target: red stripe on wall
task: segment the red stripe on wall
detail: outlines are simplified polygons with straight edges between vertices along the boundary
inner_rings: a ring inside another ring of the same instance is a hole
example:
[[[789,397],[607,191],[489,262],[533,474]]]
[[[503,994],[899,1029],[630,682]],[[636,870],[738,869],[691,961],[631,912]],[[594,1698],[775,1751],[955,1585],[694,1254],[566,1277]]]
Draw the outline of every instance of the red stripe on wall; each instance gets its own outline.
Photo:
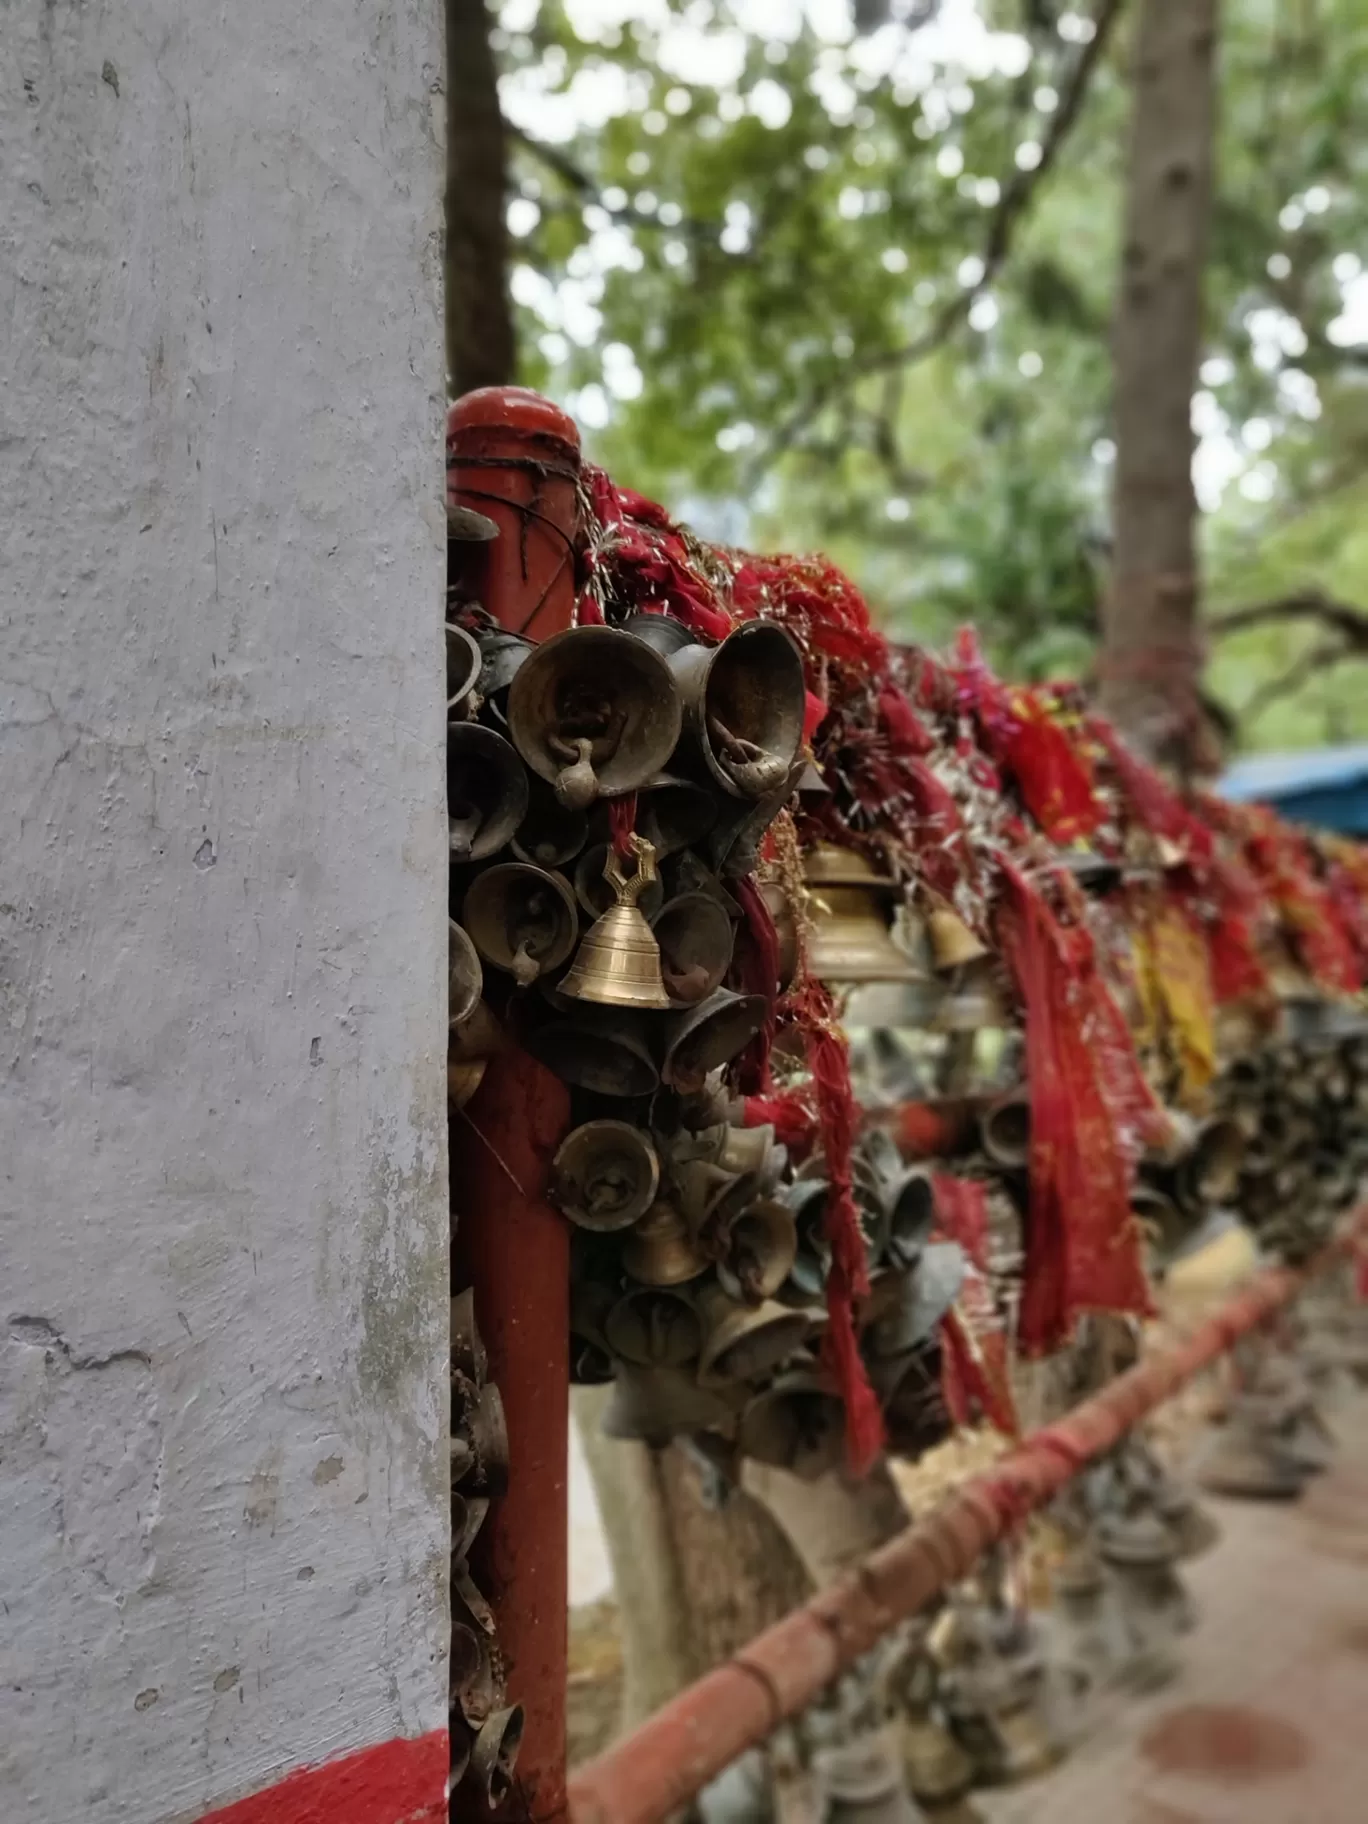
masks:
[[[206,1815],[200,1824],[445,1824],[449,1746],[447,1732],[441,1729],[419,1738],[395,1740],[366,1749],[319,1767],[299,1769],[269,1789]]]

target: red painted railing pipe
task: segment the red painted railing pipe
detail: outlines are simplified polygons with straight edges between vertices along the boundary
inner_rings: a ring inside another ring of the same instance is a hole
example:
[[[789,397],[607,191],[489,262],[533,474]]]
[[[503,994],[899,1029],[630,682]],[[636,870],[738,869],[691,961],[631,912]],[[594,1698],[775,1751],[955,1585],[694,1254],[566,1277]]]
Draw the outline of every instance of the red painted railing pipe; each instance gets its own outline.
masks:
[[[754,1639],[735,1657],[688,1688],[621,1741],[574,1773],[568,1786],[572,1824],[662,1824],[739,1756],[765,1739],[779,1723],[802,1712],[840,1674],[888,1632],[966,1574],[983,1552],[1031,1511],[1045,1504],[1083,1465],[1106,1452],[1172,1393],[1290,1301],[1309,1274],[1276,1267],[1263,1272],[1180,1345],[1147,1358],[1061,1420],[1035,1433],[986,1471],[969,1479],[925,1517],[858,1564],[854,1571]]]
[[[522,1704],[526,1718],[513,1790],[502,1811],[522,1824],[557,1824],[566,1817],[566,1699],[568,1668],[569,1226],[542,1196],[551,1157],[569,1125],[565,1086],[522,1052],[511,1050],[491,1060],[480,1088],[453,1125],[453,1291],[474,1287],[476,1317],[505,1410],[510,1450],[509,1489],[494,1503],[472,1551],[471,1574],[493,1607],[509,1702]],[[579,445],[575,424],[546,399],[519,388],[500,388],[468,394],[450,407],[447,424],[448,498],[496,521],[499,538],[461,550],[464,582],[501,625],[540,640],[571,625],[574,601],[573,549]],[[491,1817],[482,1792],[469,1780],[456,1791],[452,1814],[459,1824]]]

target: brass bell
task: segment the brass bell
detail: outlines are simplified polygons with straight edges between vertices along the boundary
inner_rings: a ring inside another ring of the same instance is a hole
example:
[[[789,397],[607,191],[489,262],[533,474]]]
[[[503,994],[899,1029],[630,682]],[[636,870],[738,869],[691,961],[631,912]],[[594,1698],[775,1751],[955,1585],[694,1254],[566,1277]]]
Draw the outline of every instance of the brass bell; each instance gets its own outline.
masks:
[[[710,1072],[731,1062],[762,1029],[770,1009],[764,995],[740,995],[720,987],[692,1008],[675,1014],[666,1023],[661,1079],[684,1095],[700,1092]]]
[[[558,633],[538,646],[514,676],[508,696],[508,722],[513,742],[532,770],[552,784],[559,802],[572,809],[584,809],[600,796],[618,796],[644,785],[665,766],[678,741],[682,723],[681,701],[667,662],[648,645],[615,628],[580,626]]]
[[[823,1232],[823,1217],[827,1196],[827,1186],[823,1181],[810,1179],[797,1181],[785,1188],[782,1195],[794,1215],[797,1234],[797,1249],[794,1262],[787,1280],[777,1295],[784,1303],[805,1307],[816,1303],[823,1293],[831,1261],[831,1250]]]
[[[521,1704],[513,1706],[492,1713],[480,1729],[472,1749],[466,1778],[485,1794],[491,1812],[505,1802],[512,1790],[514,1772],[523,1734],[524,1714]]]
[[[980,1133],[984,1150],[992,1161],[1003,1170],[1016,1171],[1025,1170],[1029,1164],[1031,1135],[1031,1106],[1029,1088],[1022,1086],[989,1105],[980,1116]]]
[[[925,1168],[914,1167],[900,1174],[892,1189],[888,1244],[888,1254],[896,1265],[910,1266],[920,1258],[935,1226],[937,1214],[934,1190],[929,1172]]]
[[[457,1061],[449,1057],[447,1067],[447,1092],[449,1104],[458,1109],[463,1108],[473,1097],[483,1081],[488,1065],[488,1058],[482,1058],[466,1061]]]
[[[507,697],[514,675],[534,649],[533,642],[522,636],[500,628],[493,628],[479,634],[478,639],[482,657],[482,668],[476,688],[484,706],[482,713],[493,717],[499,724],[506,726]]]
[[[623,1293],[603,1319],[603,1336],[610,1352],[621,1360],[642,1367],[686,1368],[698,1359],[702,1340],[702,1325],[698,1311],[687,1296],[667,1288],[640,1287]]]
[[[512,974],[522,987],[559,967],[572,953],[578,933],[578,911],[568,883],[560,875],[518,861],[497,864],[476,877],[467,890],[461,920],[482,957],[495,967]]]
[[[773,1296],[787,1280],[797,1254],[797,1235],[793,1215],[786,1205],[771,1198],[750,1203],[726,1228],[726,1250],[717,1267],[718,1282],[729,1296],[753,1305]]]
[[[779,1376],[743,1408],[738,1431],[738,1447],[742,1456],[766,1465],[783,1469],[805,1480],[814,1480],[841,1467],[844,1456],[844,1407],[829,1383],[817,1372],[798,1370]]]
[[[694,1230],[700,1230],[716,1208],[720,1199],[729,1193],[739,1181],[740,1175],[721,1166],[713,1159],[694,1157],[675,1161],[672,1168],[674,1182],[684,1217]]]
[[[453,623],[446,623],[444,628],[445,648],[447,704],[448,722],[469,720],[477,703],[476,687],[483,662],[479,645],[475,638],[463,628]]]
[[[660,773],[639,790],[637,821],[640,832],[651,842],[660,860],[693,846],[707,836],[717,819],[717,807],[713,793],[697,782],[668,773]]]
[[[775,787],[757,798],[741,800],[733,815],[721,815],[710,836],[709,853],[713,866],[729,878],[736,879],[752,874],[758,865],[765,837],[778,816],[792,801],[795,783],[801,769],[800,763],[796,763]]]
[[[1129,1200],[1131,1215],[1141,1226],[1159,1259],[1166,1262],[1180,1243],[1187,1229],[1187,1224],[1174,1201],[1162,1189],[1141,1180],[1132,1188]]]
[[[612,1394],[601,1425],[608,1437],[639,1441],[653,1448],[662,1448],[675,1437],[711,1427],[730,1425],[734,1411],[716,1390],[702,1387],[688,1374],[677,1368],[643,1366],[621,1361],[617,1366]]]
[[[771,1124],[740,1127],[724,1124],[720,1130],[715,1162],[724,1170],[738,1174],[759,1176],[765,1173],[775,1142],[775,1130]]]
[[[730,918],[717,900],[706,894],[693,891],[666,902],[650,921],[660,953],[662,979],[673,1004],[695,1005],[719,987],[732,961],[733,930]]]
[[[811,973],[828,983],[915,983],[924,979],[921,969],[894,943],[890,929],[890,910],[900,891],[895,881],[881,875],[860,852],[820,843],[804,858],[804,877],[809,890],[813,925],[806,958]]]
[[[960,916],[948,904],[940,903],[932,906],[925,916],[925,926],[935,969],[940,974],[947,974],[983,959],[992,954]]]
[[[894,1281],[898,1296],[889,1309],[868,1326],[866,1336],[870,1352],[880,1359],[895,1356],[931,1340],[959,1295],[964,1280],[966,1263],[963,1251],[956,1243],[942,1242],[926,1247],[915,1265],[896,1275]]]
[[[449,1349],[451,1366],[478,1388],[484,1384],[487,1373],[487,1354],[476,1321],[473,1288],[450,1297]]]
[[[715,1281],[702,1287],[696,1300],[703,1331],[699,1373],[700,1380],[711,1385],[756,1381],[775,1369],[798,1349],[812,1331],[811,1316],[769,1300],[754,1308],[735,1303]]]
[[[563,1140],[554,1158],[547,1190],[547,1199],[580,1227],[591,1230],[610,1231],[631,1227],[650,1208],[659,1187],[659,1165],[654,1147],[647,1132],[621,1120],[599,1119],[578,1126]]]
[[[797,923],[787,894],[778,882],[769,881],[759,883],[759,890],[773,922],[779,950],[779,990],[784,993],[790,987],[797,973],[799,958]]]
[[[639,611],[626,616],[619,629],[644,642],[658,653],[667,658],[685,646],[695,643],[695,636],[684,623],[665,612]]]
[[[485,514],[448,498],[446,505],[447,539],[461,543],[487,543],[499,537],[499,530],[496,522]]]
[[[470,1456],[472,1472],[468,1479],[471,1493],[497,1496],[506,1492],[509,1464],[509,1444],[501,1396],[493,1383],[487,1382],[477,1390],[468,1382],[469,1396],[460,1410],[452,1410],[452,1443],[465,1444]]]
[[[635,834],[630,839],[637,863],[632,877],[624,876],[615,851],[609,850],[604,872],[617,896],[617,903],[601,916],[583,938],[573,964],[560,985],[561,992],[569,997],[614,1007],[662,1009],[671,1005],[661,977],[661,960],[656,941],[637,902],[642,892],[655,881],[654,854],[646,840]]]
[[[528,1034],[525,1043],[529,1052],[566,1083],[606,1096],[628,1099],[650,1095],[659,1085],[659,1072],[643,1037],[637,1016],[626,1010],[597,1010],[587,1005],[573,1016],[553,1020]]]
[[[698,1247],[680,1211],[667,1201],[657,1201],[639,1220],[623,1246],[621,1258],[624,1270],[634,1279],[645,1285],[670,1287],[694,1279],[708,1267],[708,1260]]]
[[[689,731],[708,770],[729,795],[744,798],[762,798],[786,782],[800,751],[806,706],[806,692],[801,654],[790,634],[772,622],[753,621],[742,624],[714,649],[691,643],[671,656],[670,663],[685,709]]]
[[[483,985],[483,977],[479,956],[467,932],[453,920],[449,919],[448,976],[448,1011],[449,1025],[459,1027],[471,1018],[480,1002]]]
[[[494,854],[510,840],[527,811],[529,786],[526,772],[514,749],[499,734],[475,722],[449,723],[447,733],[447,797],[450,851],[454,863],[482,860]]]
[[[540,780],[530,782],[529,808],[512,840],[512,852],[519,859],[547,869],[566,866],[581,854],[588,837],[588,816],[582,811],[569,810],[559,804],[550,790]]]
[[[1228,1203],[1237,1193],[1246,1149],[1244,1138],[1235,1122],[1224,1118],[1203,1123],[1197,1131],[1191,1151],[1178,1167],[1175,1180],[1176,1193],[1179,1201],[1190,1207],[1202,1208],[1207,1205]]]

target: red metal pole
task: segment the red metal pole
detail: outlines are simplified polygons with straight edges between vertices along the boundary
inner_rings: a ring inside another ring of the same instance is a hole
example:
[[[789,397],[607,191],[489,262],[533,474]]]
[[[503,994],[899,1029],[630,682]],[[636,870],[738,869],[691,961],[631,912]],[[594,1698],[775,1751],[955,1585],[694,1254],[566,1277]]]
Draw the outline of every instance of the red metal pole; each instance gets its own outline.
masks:
[[[894,1627],[964,1575],[987,1547],[1049,1499],[1087,1463],[1104,1453],[1174,1391],[1292,1299],[1306,1278],[1338,1250],[1332,1250],[1303,1274],[1280,1268],[1264,1271],[1179,1347],[1147,1358],[1060,1421],[1035,1433],[986,1472],[970,1479],[924,1519],[860,1562],[850,1574],[764,1632],[728,1662],[685,1690],[623,1740],[575,1772],[568,1786],[573,1824],[662,1824],[746,1750],[762,1742],[780,1722],[805,1710],[826,1686]]]
[[[560,1082],[522,1052],[510,1051],[491,1060],[480,1089],[453,1125],[453,1291],[474,1287],[476,1316],[487,1351],[490,1377],[501,1393],[509,1436],[510,1468],[507,1492],[494,1503],[472,1551],[471,1574],[493,1608],[510,1703],[522,1704],[526,1720],[512,1793],[504,1809],[522,1824],[558,1824],[567,1814],[565,1775],[568,1654],[568,1226],[542,1197],[549,1161],[568,1125],[568,1092]],[[470,393],[452,405],[447,420],[448,498],[492,517],[500,537],[462,553],[482,604],[502,626],[542,639],[571,625],[579,436],[573,422],[548,401],[522,388],[499,388]],[[482,1795],[468,1782],[454,1795],[453,1816],[462,1822],[490,1816]]]

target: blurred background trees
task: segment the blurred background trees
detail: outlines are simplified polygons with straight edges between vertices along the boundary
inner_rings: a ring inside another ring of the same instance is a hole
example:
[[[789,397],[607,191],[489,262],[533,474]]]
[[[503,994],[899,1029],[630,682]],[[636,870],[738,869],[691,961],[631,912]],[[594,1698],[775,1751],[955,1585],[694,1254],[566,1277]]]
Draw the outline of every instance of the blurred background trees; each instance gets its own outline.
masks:
[[[453,300],[461,322],[483,326],[449,340],[453,388],[514,375],[566,402],[586,429],[591,455],[716,538],[765,546],[822,547],[856,576],[894,633],[935,643],[969,619],[1010,674],[1086,673],[1094,660],[1113,560],[1116,450],[1156,391],[1190,384],[1146,333],[1129,338],[1132,414],[1127,428],[1118,281],[1135,219],[1131,76],[1146,11],[1208,18],[1214,31],[1214,185],[1185,192],[1204,258],[1191,296],[1197,541],[1208,689],[1234,713],[1243,746],[1301,745],[1367,736],[1368,645],[1368,112],[1368,16],[1356,0],[1235,0],[1174,8],[1153,0],[1092,0],[1092,10],[1031,0],[592,0],[448,0],[453,128],[449,141]]]

